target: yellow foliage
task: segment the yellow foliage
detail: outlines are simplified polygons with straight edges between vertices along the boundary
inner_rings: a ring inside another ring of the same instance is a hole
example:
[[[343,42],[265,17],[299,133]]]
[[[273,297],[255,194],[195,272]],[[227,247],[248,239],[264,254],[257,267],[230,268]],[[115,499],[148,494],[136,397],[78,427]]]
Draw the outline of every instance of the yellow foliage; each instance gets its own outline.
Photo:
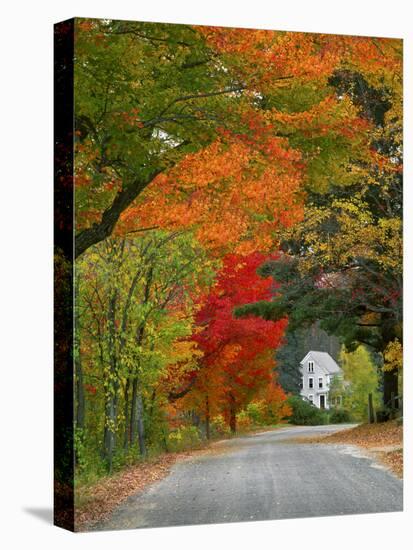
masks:
[[[402,345],[397,338],[389,343],[386,348],[384,352],[384,360],[385,362],[383,367],[385,371],[391,371],[396,369],[401,370],[403,363],[403,349]]]

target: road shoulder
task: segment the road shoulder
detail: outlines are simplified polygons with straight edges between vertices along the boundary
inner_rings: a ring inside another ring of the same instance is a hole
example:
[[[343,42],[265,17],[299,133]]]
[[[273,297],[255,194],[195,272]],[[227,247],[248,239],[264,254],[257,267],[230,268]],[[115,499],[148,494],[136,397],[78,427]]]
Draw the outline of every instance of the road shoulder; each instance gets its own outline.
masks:
[[[332,434],[301,437],[294,438],[295,442],[305,443],[344,444],[361,450],[380,465],[395,474],[399,478],[403,479],[403,426],[396,421],[388,421],[388,422],[377,424],[362,424],[332,433]]]

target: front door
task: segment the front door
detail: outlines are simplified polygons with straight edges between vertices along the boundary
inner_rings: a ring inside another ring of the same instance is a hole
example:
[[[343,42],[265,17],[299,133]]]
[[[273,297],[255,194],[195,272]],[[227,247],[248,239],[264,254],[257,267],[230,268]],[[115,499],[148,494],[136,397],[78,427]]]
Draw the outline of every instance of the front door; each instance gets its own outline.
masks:
[[[325,409],[325,395],[320,395],[320,409]]]

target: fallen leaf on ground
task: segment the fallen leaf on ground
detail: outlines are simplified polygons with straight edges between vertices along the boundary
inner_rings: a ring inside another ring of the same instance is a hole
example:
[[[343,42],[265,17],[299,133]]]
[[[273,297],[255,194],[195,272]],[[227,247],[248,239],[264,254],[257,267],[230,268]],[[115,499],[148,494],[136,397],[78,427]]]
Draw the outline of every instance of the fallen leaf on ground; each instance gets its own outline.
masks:
[[[384,423],[370,424],[364,424],[327,435],[311,437],[295,438],[294,441],[304,443],[341,443],[358,446],[368,450],[374,454],[376,458],[387,466],[399,477],[403,477],[403,426],[394,421],[389,421]]]

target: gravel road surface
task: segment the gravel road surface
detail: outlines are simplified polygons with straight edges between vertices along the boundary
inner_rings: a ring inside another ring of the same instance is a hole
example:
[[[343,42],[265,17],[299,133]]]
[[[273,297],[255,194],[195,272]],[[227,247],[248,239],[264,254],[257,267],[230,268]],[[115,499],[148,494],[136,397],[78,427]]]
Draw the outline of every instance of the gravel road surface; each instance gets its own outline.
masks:
[[[143,492],[130,497],[117,508],[109,519],[95,527],[95,529],[119,529],[217,523],[352,514],[401,511],[403,507],[403,490],[401,481],[360,450],[346,445],[300,443],[296,438],[322,434],[340,430],[348,425],[312,427],[289,427],[219,442],[214,445],[212,453],[192,458],[174,465],[169,475]]]

